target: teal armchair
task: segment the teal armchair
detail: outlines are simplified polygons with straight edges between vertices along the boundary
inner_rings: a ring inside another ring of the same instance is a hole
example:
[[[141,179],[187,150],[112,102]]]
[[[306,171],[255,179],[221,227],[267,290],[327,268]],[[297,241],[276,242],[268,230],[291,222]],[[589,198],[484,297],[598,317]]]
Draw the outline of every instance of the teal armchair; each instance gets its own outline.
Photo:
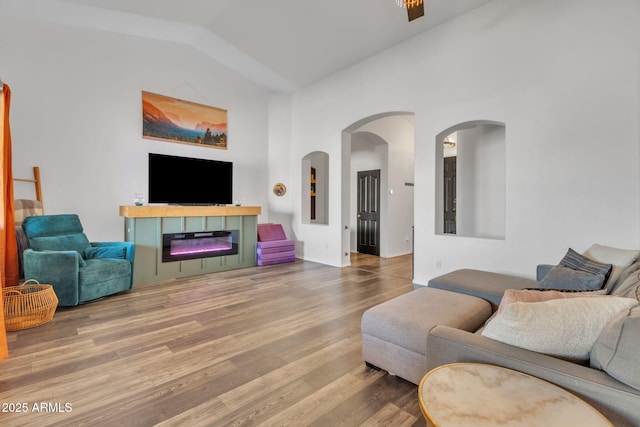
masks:
[[[28,246],[23,255],[25,279],[37,279],[41,283],[52,285],[59,301],[59,306],[73,306],[132,288],[133,282],[133,266],[135,251],[134,243],[127,242],[90,242],[84,233],[79,217],[73,214],[47,215],[26,217],[22,225]]]

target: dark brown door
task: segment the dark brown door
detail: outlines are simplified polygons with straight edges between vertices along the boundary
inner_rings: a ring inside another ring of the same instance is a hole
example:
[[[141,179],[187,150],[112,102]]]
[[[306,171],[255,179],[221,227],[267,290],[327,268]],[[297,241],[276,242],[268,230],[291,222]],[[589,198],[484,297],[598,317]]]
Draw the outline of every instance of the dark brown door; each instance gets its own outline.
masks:
[[[358,171],[357,210],[358,214],[357,229],[358,243],[357,248],[358,252],[380,256],[380,251],[379,243],[380,237],[380,224],[379,220],[380,202],[380,170]]]
[[[456,234],[456,161],[457,157],[444,157],[444,233],[452,234]]]

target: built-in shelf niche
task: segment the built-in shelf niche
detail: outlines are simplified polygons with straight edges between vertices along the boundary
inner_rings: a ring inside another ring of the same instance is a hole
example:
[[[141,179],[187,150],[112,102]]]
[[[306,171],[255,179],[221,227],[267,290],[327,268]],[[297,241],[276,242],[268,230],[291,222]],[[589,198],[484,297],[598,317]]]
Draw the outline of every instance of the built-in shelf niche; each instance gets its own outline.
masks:
[[[310,171],[310,220],[313,221],[316,219],[316,186],[317,182],[316,177],[317,173],[315,168],[311,166]]]
[[[301,163],[302,167],[301,180],[302,193],[301,202],[302,222],[308,224],[328,224],[328,201],[329,189],[328,184],[329,156],[326,152],[315,151],[304,156]]]

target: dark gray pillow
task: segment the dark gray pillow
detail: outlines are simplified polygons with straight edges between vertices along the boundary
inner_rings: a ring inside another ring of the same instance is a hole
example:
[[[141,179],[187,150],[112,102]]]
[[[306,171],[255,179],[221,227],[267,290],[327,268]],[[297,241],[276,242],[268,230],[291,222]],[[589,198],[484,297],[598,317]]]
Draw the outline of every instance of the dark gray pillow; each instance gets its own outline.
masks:
[[[562,266],[554,266],[539,284],[539,288],[543,289],[564,290],[578,290],[582,291],[591,290],[597,290],[601,289],[605,281],[605,276],[601,274],[596,275],[586,272],[575,270]]]
[[[630,386],[640,390],[640,363],[638,363],[638,354],[640,354],[640,308],[626,310],[616,316],[601,333],[592,348],[590,356],[590,366],[604,371],[614,378]]]
[[[568,290],[596,290],[602,288],[612,268],[612,264],[605,264],[594,261],[584,256],[569,248],[566,254],[557,266],[553,267],[540,283],[539,288],[545,289]]]
[[[612,264],[606,264],[598,262],[578,253],[572,249],[570,247],[561,261],[560,261],[559,265],[576,270],[590,273],[596,275],[604,275],[606,280],[611,272],[612,268]]]
[[[544,292],[547,291],[552,291],[561,292],[569,294],[579,295],[583,296],[606,295],[608,294],[608,290],[606,288],[600,289],[585,290],[575,289],[566,289],[544,288],[524,288],[523,290]]]

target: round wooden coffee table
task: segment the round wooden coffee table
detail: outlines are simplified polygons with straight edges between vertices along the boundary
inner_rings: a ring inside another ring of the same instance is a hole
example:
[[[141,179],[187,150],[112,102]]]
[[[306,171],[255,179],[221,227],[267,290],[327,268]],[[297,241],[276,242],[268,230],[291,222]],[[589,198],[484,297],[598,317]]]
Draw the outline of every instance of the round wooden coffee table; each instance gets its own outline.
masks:
[[[420,406],[429,426],[448,427],[522,426],[537,425],[549,427],[584,426],[596,427],[601,426],[611,427],[613,426],[603,415],[581,399],[553,384],[532,376],[509,369],[491,365],[472,363],[455,363],[436,368],[426,374],[420,382],[418,391]]]

